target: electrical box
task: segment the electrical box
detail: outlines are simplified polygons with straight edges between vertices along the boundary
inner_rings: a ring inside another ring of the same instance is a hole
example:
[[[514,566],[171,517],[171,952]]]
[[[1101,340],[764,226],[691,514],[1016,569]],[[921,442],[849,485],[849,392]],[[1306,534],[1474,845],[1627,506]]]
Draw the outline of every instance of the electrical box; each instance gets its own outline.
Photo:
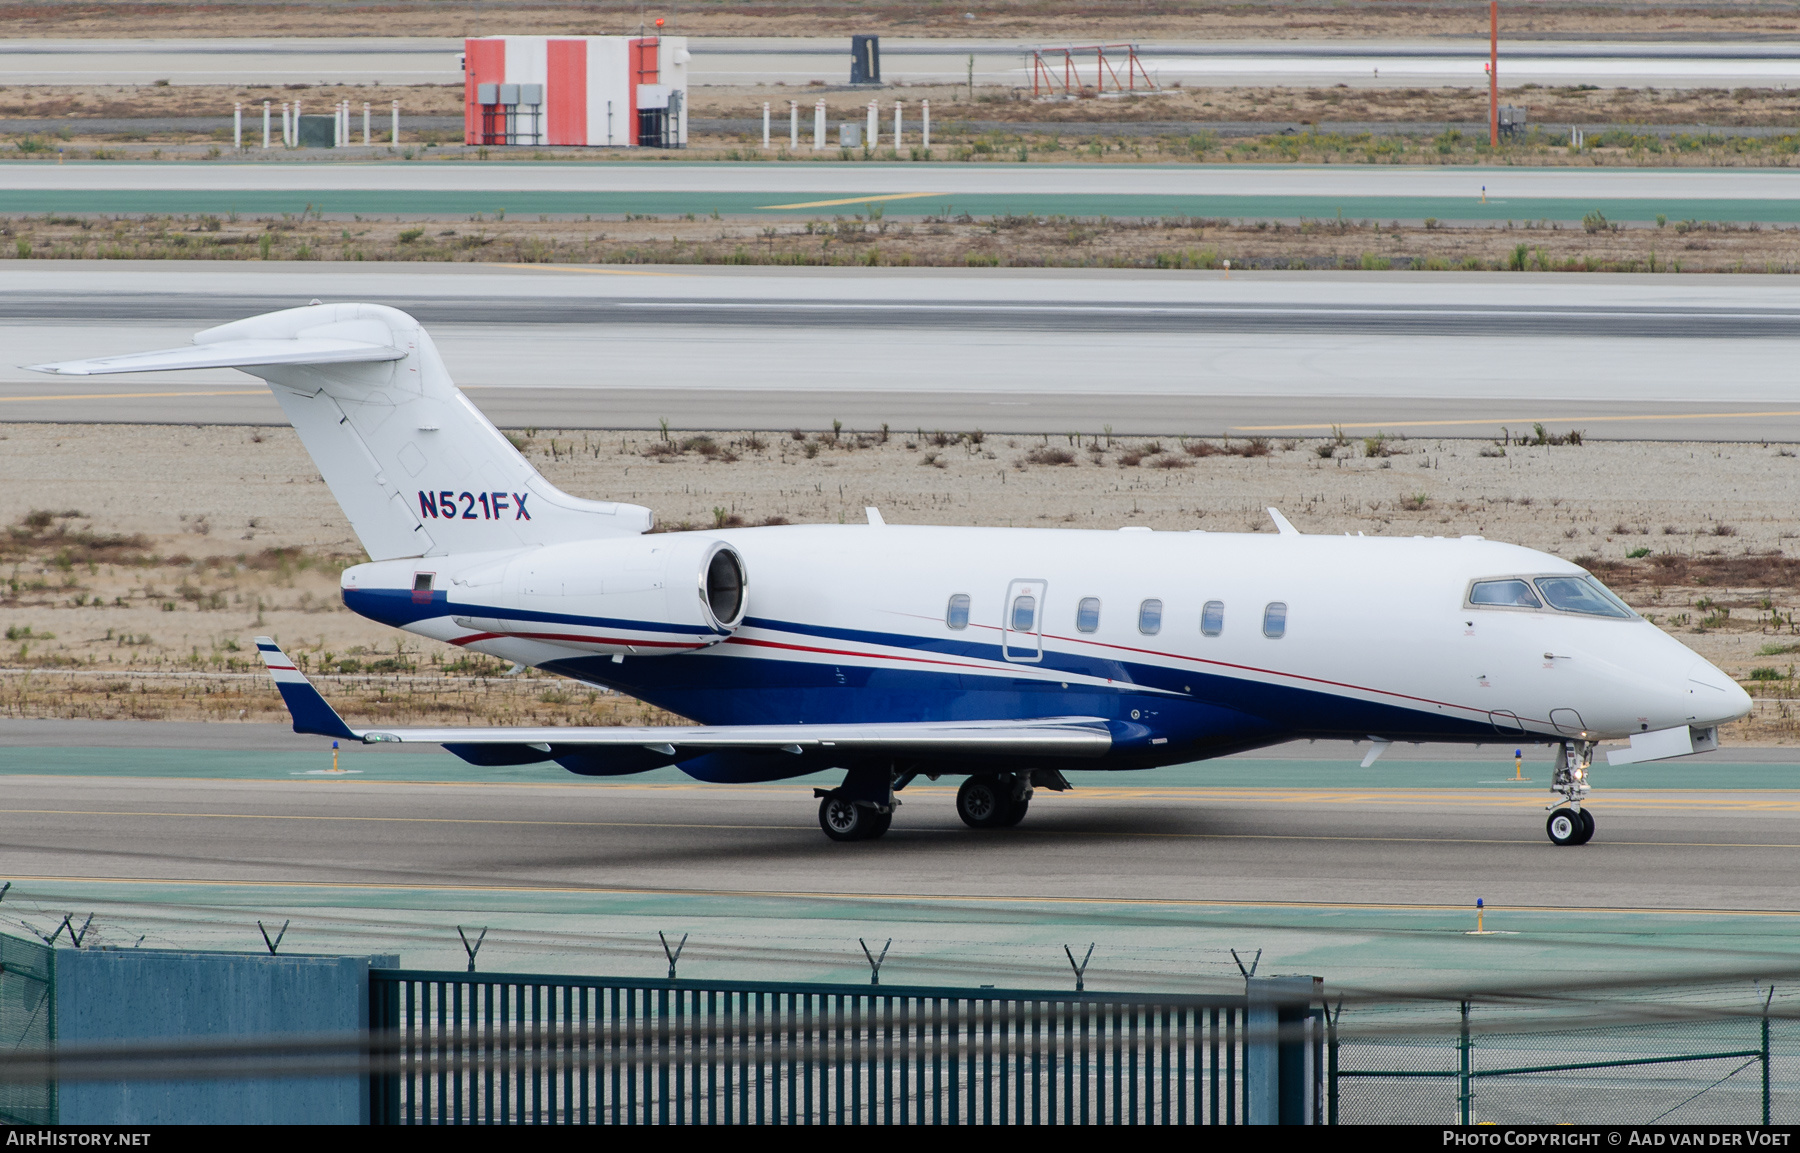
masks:
[[[465,143],[473,145],[684,147],[688,131],[685,103],[690,58],[685,37],[601,37],[500,36],[465,40]]]

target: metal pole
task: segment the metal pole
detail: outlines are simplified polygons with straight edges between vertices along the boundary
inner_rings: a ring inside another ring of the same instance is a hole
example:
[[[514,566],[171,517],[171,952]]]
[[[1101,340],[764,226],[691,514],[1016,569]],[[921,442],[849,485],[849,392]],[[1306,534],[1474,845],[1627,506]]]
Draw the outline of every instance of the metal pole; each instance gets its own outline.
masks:
[[[1768,1011],[1774,990],[1772,985],[1765,1000],[1764,1011],[1761,1022],[1762,1103],[1762,1123],[1765,1127],[1771,1124],[1770,1028]]]
[[[871,100],[867,108],[867,148],[872,151],[878,146],[878,133],[879,117],[877,101]]]
[[[243,117],[243,107],[240,101],[239,103],[234,103],[234,150],[242,151]]]
[[[1498,0],[1490,0],[1490,147],[1497,147],[1498,143],[1497,65],[1497,40]]]
[[[1328,1034],[1328,1125],[1338,1125],[1339,1113],[1339,1095],[1338,1074],[1340,1058],[1340,1044],[1338,1036],[1338,1025],[1342,1010],[1341,1000],[1336,1016],[1328,1014],[1327,1024]]]
[[[814,152],[823,150],[825,146],[826,124],[826,106],[825,102],[821,97],[815,105],[814,116],[814,135],[813,148]]]
[[[399,102],[396,98],[392,103],[391,116],[391,133],[390,146],[397,146],[399,133]]]
[[[1463,1001],[1460,1006],[1461,1017],[1459,1047],[1460,1060],[1459,1069],[1459,1096],[1460,1124],[1466,1126],[1471,1124],[1471,1064],[1469,1018],[1469,1002]]]
[[[896,101],[894,107],[893,145],[896,150],[901,146],[903,133],[902,114],[903,102]]]
[[[301,143],[299,139],[301,111],[301,102],[297,100],[293,104],[292,131],[292,143],[293,147],[299,147]]]
[[[271,104],[266,99],[263,103],[263,150],[271,148]]]
[[[799,126],[797,101],[790,101],[790,151],[797,151],[799,144]]]
[[[922,148],[928,151],[930,146],[930,126],[929,99],[921,101],[922,129]]]
[[[763,121],[762,146],[764,150],[769,150],[771,146],[771,107],[769,102],[763,102]]]
[[[369,102],[363,102],[363,143],[366,148],[372,143],[371,134],[371,106]]]

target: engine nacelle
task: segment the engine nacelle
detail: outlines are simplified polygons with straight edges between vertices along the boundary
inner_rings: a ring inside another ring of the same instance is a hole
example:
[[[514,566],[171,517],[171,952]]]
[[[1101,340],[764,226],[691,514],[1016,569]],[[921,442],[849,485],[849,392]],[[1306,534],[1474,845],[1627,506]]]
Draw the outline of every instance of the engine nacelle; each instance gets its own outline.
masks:
[[[727,543],[697,534],[681,533],[570,542],[519,551],[382,562],[356,566],[343,573],[345,603],[361,613],[440,639],[514,657],[514,640],[585,653],[641,656],[678,654],[717,644],[739,627],[747,607],[747,575],[741,555]]]

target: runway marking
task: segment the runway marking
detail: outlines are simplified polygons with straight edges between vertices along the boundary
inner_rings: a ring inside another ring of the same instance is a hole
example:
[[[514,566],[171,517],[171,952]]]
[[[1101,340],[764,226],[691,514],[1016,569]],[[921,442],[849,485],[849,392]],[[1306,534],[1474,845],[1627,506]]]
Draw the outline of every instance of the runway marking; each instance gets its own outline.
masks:
[[[235,813],[29,809],[0,809],[0,815],[63,816],[270,821],[481,825],[562,828],[669,829],[748,831],[792,831],[812,829],[811,824],[745,824],[669,821],[572,821],[527,819]],[[1129,830],[1058,829],[1038,827],[1021,830],[1017,836],[1220,841],[1279,841],[1283,842],[1451,845],[1537,845],[1536,837],[1419,837],[1307,834],[1172,832]],[[1606,839],[1605,845],[1620,847],[1686,847],[1724,849],[1800,849],[1800,842],[1717,842],[1629,841]],[[905,829],[906,834],[962,834],[962,829]]]
[[[605,886],[399,884],[367,881],[209,880],[162,878],[88,877],[9,874],[14,883],[150,885],[190,888],[231,886],[266,889],[334,889],[407,893],[473,893],[769,899],[911,903],[1039,905],[1103,905],[1112,908],[1122,907],[1334,911],[1469,913],[1466,904],[1297,901],[1234,901],[1194,898],[1156,898],[1113,896],[1084,896],[838,892],[795,890],[691,889]],[[1780,909],[1602,906],[1589,904],[1578,906],[1494,905],[1493,912],[1591,915],[1596,914],[1721,917],[1800,918],[1800,909]]]
[[[658,277],[680,277],[690,275],[663,272],[530,264],[503,263],[489,266],[524,270],[606,275]]]
[[[939,192],[915,192],[913,193],[875,195],[789,204],[759,206],[759,210],[774,210],[831,207],[881,201],[892,201],[921,198],[945,196],[950,194]]]
[[[1508,425],[1531,424],[1541,419],[1546,421],[1596,423],[1723,419],[1751,417],[1800,417],[1800,410],[1779,411],[1677,414],[1652,414],[1605,416],[1560,416],[1544,418],[1501,418],[1384,422],[1364,422],[1254,426],[1234,426],[1234,431],[1292,431],[1329,430],[1335,428],[1396,428],[1486,425],[1501,424]]]
[[[102,394],[60,394],[56,395],[0,397],[0,402],[53,401],[64,400],[158,398],[223,396],[269,395],[266,389],[217,391],[139,392]]]

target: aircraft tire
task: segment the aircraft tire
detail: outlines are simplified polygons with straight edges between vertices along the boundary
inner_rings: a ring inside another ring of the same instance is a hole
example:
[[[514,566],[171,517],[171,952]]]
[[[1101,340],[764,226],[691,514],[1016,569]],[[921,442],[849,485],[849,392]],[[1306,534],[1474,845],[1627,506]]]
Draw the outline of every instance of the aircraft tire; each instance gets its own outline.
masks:
[[[891,825],[893,815],[891,811],[884,813],[869,809],[865,812],[865,820],[869,820],[869,830],[863,839],[872,840],[880,838],[888,831]]]
[[[1026,816],[1030,803],[1029,799],[1013,799],[1005,820],[1002,823],[1003,827],[1012,827],[1018,825]]]
[[[1583,843],[1582,834],[1586,827],[1580,816],[1573,810],[1565,807],[1557,809],[1551,813],[1546,823],[1546,831],[1552,843],[1560,846],[1569,845],[1578,845]]]
[[[880,835],[879,831],[871,834],[874,823],[871,819],[881,816],[871,808],[856,804],[836,791],[821,799],[819,811],[819,824],[829,839],[842,842],[857,841]],[[885,833],[885,824],[880,831]]]
[[[1596,822],[1591,810],[1583,809],[1579,814],[1582,827],[1579,839],[1575,844],[1587,844],[1595,834]]]
[[[1011,811],[1010,788],[996,777],[978,775],[967,778],[959,789],[956,800],[957,812],[962,821],[971,828],[984,829],[1004,826]]]

